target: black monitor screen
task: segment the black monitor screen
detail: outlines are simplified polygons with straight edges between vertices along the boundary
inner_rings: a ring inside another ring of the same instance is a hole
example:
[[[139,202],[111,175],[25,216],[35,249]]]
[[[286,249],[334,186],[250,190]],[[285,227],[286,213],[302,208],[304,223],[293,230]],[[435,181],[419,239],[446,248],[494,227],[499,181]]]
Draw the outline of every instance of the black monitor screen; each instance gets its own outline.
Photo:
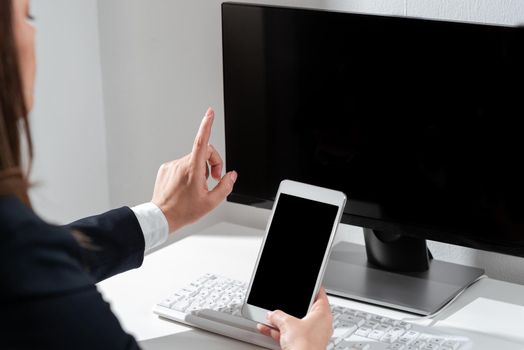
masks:
[[[290,179],[341,190],[349,197],[342,222],[484,249],[524,256],[524,38],[519,28],[318,11],[232,4],[223,4],[223,41],[226,154],[227,168],[238,170],[239,178],[229,200],[262,207],[270,205],[282,179]]]

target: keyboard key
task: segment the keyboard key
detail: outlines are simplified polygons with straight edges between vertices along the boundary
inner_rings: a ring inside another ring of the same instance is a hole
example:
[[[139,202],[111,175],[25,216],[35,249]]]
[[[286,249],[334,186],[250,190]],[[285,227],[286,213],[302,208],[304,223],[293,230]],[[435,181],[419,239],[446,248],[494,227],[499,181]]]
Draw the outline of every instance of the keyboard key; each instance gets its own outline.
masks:
[[[347,323],[341,322],[334,328],[334,331],[331,339],[334,344],[336,345],[345,338],[350,336],[350,335],[356,331],[357,327],[355,324],[351,323]]]
[[[394,327],[388,332],[394,332],[394,333],[399,335],[399,336],[404,334],[407,331],[403,328],[399,327]]]
[[[381,323],[384,318],[384,317],[377,315],[373,315],[371,318],[371,320],[376,322]]]
[[[220,297],[220,293],[219,293],[216,291],[215,291],[211,293],[208,298],[209,299],[213,301],[217,301]]]
[[[394,343],[392,344],[385,349],[387,350],[404,350],[405,346],[404,344],[400,343]]]
[[[458,350],[460,348],[461,344],[461,343],[457,341],[447,340],[442,345],[443,347],[447,347],[452,349],[454,350]]]
[[[413,341],[410,345],[418,348],[422,348],[426,345],[425,341],[421,340],[417,340]]]
[[[386,343],[394,343],[397,339],[399,337],[394,335],[394,334],[387,332],[389,333],[384,334],[384,335],[380,340],[381,342]]]
[[[416,346],[409,345],[405,347],[404,350],[420,350],[420,347]]]
[[[344,309],[343,307],[339,306],[334,306],[333,304],[332,308],[332,312],[337,313],[343,313]]]
[[[378,325],[373,329],[380,331],[384,332],[384,333],[389,331],[392,328],[389,326],[384,324],[380,324]]]
[[[446,340],[445,338],[439,337],[433,337],[430,341],[430,342],[438,345],[442,345]]]
[[[374,330],[370,332],[367,337],[374,340],[380,340],[384,335],[385,334],[384,331],[376,330]]]
[[[369,328],[373,329],[379,325],[379,323],[374,321],[367,321],[364,325],[365,327],[369,327]]]
[[[411,324],[408,323],[404,321],[400,321],[398,320],[396,321],[395,321],[393,325],[396,326],[406,329],[410,329],[411,328]]]
[[[424,341],[424,342],[428,342],[434,337],[431,334],[423,333],[421,333],[418,338],[417,340]]]
[[[184,312],[190,305],[189,301],[184,299],[178,302],[171,306],[171,308],[177,311]]]
[[[370,320],[373,315],[368,313],[359,311],[354,315],[357,317],[363,318],[367,320]]]
[[[207,288],[211,288],[216,285],[216,281],[214,280],[210,280],[208,281],[205,283],[204,283],[203,287]]]
[[[361,326],[365,323],[365,319],[361,318],[358,318],[354,316],[346,314],[344,314],[338,319],[342,322],[355,324],[360,327]]]
[[[157,305],[159,305],[167,308],[171,308],[171,307],[176,301],[173,299],[171,298],[167,298],[163,300]]]
[[[370,345],[365,343],[361,343],[344,341],[340,343],[335,347],[335,350],[366,350],[370,349]]]
[[[359,311],[347,308],[342,308],[343,311],[341,311],[345,314],[348,314],[353,316],[357,316],[358,312]]]
[[[201,285],[210,279],[209,278],[209,277],[204,276],[199,278],[194,282],[196,283],[200,285]]]
[[[403,344],[408,344],[414,340],[412,339],[407,337],[401,336],[403,337],[400,337],[397,341]]]
[[[184,295],[184,297],[191,297],[196,296],[199,292],[199,290],[195,288],[192,288],[186,287],[180,291],[180,294]]]
[[[187,313],[194,313],[194,312],[199,310],[201,309],[200,305],[195,305],[194,303],[190,305],[185,311]]]
[[[198,285],[193,283],[194,284],[191,284],[183,288],[183,290],[186,290],[190,292],[191,293],[192,293],[199,290],[202,287]]]
[[[202,306],[202,309],[214,309],[215,305],[217,305],[213,302],[215,301],[210,300],[206,301]]]
[[[373,331],[371,328],[365,327],[361,327],[354,333],[359,336],[366,337]]]
[[[381,322],[381,323],[386,325],[393,326],[396,321],[396,320],[384,317],[383,318]]]
[[[416,339],[417,339],[420,334],[419,332],[413,331],[408,331],[401,337],[408,339],[408,342],[406,343],[410,343]]]

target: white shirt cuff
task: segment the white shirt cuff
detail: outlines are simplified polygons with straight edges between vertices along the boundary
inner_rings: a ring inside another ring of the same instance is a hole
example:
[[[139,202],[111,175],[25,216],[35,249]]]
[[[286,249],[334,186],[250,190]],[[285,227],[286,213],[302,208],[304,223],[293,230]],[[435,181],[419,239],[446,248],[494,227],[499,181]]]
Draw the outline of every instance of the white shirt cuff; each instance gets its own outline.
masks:
[[[145,246],[145,252],[163,243],[167,240],[169,228],[167,220],[165,216],[158,206],[150,202],[142,204],[130,208],[136,216],[142,230],[144,236]]]

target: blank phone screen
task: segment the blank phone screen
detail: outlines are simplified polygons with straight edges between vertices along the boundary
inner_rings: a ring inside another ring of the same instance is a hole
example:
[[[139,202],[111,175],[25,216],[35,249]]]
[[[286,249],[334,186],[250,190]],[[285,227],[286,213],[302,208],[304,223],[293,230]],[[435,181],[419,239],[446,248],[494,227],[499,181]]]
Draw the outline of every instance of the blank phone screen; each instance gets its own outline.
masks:
[[[268,310],[274,310],[279,309],[293,316],[301,318],[306,315],[329,241],[338,210],[337,206],[281,193],[273,217],[248,298],[247,303]]]

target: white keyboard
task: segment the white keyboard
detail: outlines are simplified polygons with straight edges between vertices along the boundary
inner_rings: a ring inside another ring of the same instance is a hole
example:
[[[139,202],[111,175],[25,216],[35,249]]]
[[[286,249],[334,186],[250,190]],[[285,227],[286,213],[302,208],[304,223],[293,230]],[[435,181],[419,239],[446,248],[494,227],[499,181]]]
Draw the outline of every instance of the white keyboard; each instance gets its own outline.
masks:
[[[241,316],[241,310],[246,292],[247,284],[241,281],[234,280],[214,274],[206,274],[163,300],[152,310],[159,316],[253,344],[272,349],[280,349],[279,344],[272,339],[259,333],[256,328],[256,323]],[[472,344],[468,338],[457,335],[441,333],[432,328],[411,324],[407,322],[331,304],[334,322],[334,332],[327,349],[332,350],[463,350],[470,349]]]

